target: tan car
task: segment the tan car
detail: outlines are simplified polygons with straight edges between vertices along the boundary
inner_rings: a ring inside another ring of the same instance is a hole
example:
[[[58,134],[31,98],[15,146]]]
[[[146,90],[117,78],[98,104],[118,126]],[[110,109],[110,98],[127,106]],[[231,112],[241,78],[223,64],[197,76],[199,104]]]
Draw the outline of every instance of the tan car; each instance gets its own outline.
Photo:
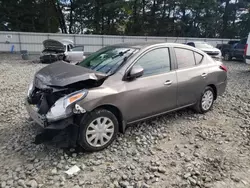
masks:
[[[221,62],[213,60],[210,56],[198,49],[187,45],[172,43],[143,43],[141,44],[122,44],[105,47],[94,53],[78,64],[74,65],[63,62],[57,62],[43,68],[35,74],[33,83],[30,85],[26,102],[27,109],[32,119],[45,129],[62,129],[75,130],[73,136],[75,142],[79,144],[87,151],[96,151],[104,149],[112,143],[118,132],[124,132],[127,125],[187,107],[193,107],[198,113],[206,113],[212,108],[214,100],[225,91],[227,83],[227,69]]]

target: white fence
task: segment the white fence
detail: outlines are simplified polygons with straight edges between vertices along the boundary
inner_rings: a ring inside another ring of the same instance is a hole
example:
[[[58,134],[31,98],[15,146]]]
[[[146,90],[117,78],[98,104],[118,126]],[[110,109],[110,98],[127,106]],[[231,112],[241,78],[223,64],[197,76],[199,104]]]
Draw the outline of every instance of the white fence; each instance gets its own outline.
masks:
[[[215,47],[219,43],[226,43],[231,39],[207,38],[187,38],[165,37],[138,36],[124,36],[102,35],[81,35],[75,34],[41,33],[17,32],[10,32],[0,31],[0,52],[9,52],[13,50],[15,52],[19,52],[22,50],[28,50],[28,52],[36,52],[34,53],[40,52],[43,48],[42,42],[47,39],[54,39],[56,40],[69,39],[73,40],[75,44],[80,45],[84,45],[85,51],[86,53],[90,53],[95,51],[101,48],[101,47],[113,44],[128,42],[143,42],[148,41],[171,42],[184,43],[190,41],[206,41]]]

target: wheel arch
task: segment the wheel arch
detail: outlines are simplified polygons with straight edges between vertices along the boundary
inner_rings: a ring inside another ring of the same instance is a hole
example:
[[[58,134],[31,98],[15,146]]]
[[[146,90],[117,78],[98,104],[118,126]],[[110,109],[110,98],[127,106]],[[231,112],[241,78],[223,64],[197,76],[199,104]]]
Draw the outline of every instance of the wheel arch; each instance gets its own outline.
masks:
[[[113,113],[116,117],[118,121],[119,125],[119,132],[124,133],[126,128],[126,123],[124,119],[123,120],[123,115],[119,108],[113,105],[109,104],[104,104],[102,105],[101,105],[93,109],[93,110],[100,109],[104,109],[109,111]]]
[[[208,87],[211,87],[213,89],[215,96],[214,95],[214,100],[216,100],[218,95],[217,91],[217,87],[213,84],[209,84]]]

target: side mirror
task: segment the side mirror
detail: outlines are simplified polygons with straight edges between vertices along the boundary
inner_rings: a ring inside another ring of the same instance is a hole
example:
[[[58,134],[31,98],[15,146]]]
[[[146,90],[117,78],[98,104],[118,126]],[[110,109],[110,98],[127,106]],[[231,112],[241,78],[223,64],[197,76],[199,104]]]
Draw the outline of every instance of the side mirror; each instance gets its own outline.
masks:
[[[131,79],[137,78],[142,76],[144,72],[144,69],[139,65],[135,65],[135,67],[134,65],[130,71],[129,76],[130,80]]]

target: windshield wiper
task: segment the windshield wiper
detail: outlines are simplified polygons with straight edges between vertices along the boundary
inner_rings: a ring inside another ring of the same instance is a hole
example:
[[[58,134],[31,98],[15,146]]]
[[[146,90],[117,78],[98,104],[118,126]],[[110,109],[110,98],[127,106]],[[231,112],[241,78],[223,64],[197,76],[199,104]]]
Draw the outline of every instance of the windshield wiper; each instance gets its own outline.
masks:
[[[110,72],[109,76],[115,73],[118,69],[124,65],[129,57],[133,55],[133,54],[136,50],[135,49],[132,53],[125,57],[124,58],[122,62],[120,63],[116,69]],[[114,68],[114,66],[108,71],[108,72]]]
[[[131,50],[129,49],[123,52],[120,52],[120,53],[110,58],[114,59],[118,57],[120,57],[124,55],[125,54]],[[97,69],[96,71],[98,71],[105,67],[105,66],[110,65],[108,64],[110,63],[106,64]],[[119,64],[119,61],[113,65],[109,70],[109,71],[107,71],[108,73],[118,62]],[[102,61],[101,63],[100,63],[96,66],[92,69],[94,69],[99,66],[99,65],[103,63]],[[126,61],[126,57],[125,57],[122,62]]]
[[[109,58],[114,59],[118,57],[122,56],[130,50],[131,49],[124,51],[125,52],[120,52],[120,53]],[[100,65],[108,59],[105,59],[105,60],[99,63],[93,67],[90,68],[93,70],[99,66]],[[105,65],[104,65],[95,71],[98,71],[107,65],[106,63]]]
[[[113,56],[112,59],[116,58],[117,57],[122,56],[131,50],[132,49],[129,49],[123,52],[119,52],[119,54]]]
[[[107,72],[108,73],[109,72],[121,61],[119,61],[116,63],[110,68],[109,69]],[[128,57],[126,57],[128,56],[124,57],[121,63],[122,64],[127,61]],[[113,73],[111,71],[111,74],[110,75]],[[121,65],[117,66],[120,67],[120,66]]]

